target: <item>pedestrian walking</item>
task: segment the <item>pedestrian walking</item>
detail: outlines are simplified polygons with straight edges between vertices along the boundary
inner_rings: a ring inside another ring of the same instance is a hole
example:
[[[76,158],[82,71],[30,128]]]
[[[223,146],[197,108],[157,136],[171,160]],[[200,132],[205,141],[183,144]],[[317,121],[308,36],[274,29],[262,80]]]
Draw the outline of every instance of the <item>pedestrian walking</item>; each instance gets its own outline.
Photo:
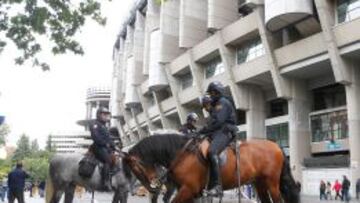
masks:
[[[18,203],[24,203],[24,195],[25,179],[29,177],[29,175],[22,169],[23,165],[20,162],[16,164],[16,168],[9,173],[8,176],[8,184],[9,190],[8,199],[9,203],[14,203],[15,199],[17,199]]]
[[[326,201],[326,192],[325,194],[326,189],[326,185],[324,181],[322,180],[321,179],[319,190],[320,188],[320,200],[325,199]]]
[[[44,197],[45,185],[45,181],[41,181],[38,187],[39,189],[39,194],[42,199]]]
[[[344,174],[343,178],[342,187],[342,198],[343,196],[342,200],[346,202],[349,202],[350,200],[349,192],[351,183],[350,182],[346,176]]]
[[[342,186],[338,180],[336,180],[334,184],[333,189],[334,190],[336,194],[335,196],[335,200],[339,199],[337,198],[342,199],[341,194],[341,192]]]
[[[360,194],[360,177],[358,180],[357,178],[356,187],[356,199],[359,200],[360,196],[359,198]]]
[[[6,191],[5,185],[1,184],[0,187],[0,198],[3,203],[5,201]]]
[[[331,183],[329,182],[327,182],[326,189],[326,199],[328,200],[332,200],[331,190],[332,188],[331,187]]]

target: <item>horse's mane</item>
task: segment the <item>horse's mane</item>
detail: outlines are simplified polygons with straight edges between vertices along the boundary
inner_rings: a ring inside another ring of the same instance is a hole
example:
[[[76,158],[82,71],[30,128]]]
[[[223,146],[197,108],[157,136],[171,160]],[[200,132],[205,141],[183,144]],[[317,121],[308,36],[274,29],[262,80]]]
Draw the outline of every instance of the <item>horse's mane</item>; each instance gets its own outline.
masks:
[[[183,147],[188,139],[184,136],[181,136],[177,134],[164,134],[160,135],[158,134],[148,137],[147,137],[142,140],[129,150],[129,154],[138,156],[145,164],[152,165],[157,164],[165,166],[163,167],[168,167],[173,159],[174,161],[177,151]]]

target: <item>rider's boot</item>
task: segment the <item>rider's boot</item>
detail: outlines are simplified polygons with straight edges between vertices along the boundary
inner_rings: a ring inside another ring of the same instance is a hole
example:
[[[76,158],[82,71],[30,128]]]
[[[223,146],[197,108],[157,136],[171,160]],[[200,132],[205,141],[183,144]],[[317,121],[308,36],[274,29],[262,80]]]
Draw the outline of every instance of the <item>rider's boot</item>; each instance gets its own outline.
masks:
[[[210,167],[211,172],[210,173],[212,176],[212,185],[213,187],[209,189],[208,194],[208,195],[216,197],[222,196],[223,194],[221,182],[221,178],[219,160],[219,156],[215,154],[216,155],[211,154],[209,157],[210,159],[210,163],[211,169]]]
[[[105,163],[103,167],[102,181],[103,189],[106,191],[110,191],[112,190],[111,183],[110,164],[109,166],[109,164]]]

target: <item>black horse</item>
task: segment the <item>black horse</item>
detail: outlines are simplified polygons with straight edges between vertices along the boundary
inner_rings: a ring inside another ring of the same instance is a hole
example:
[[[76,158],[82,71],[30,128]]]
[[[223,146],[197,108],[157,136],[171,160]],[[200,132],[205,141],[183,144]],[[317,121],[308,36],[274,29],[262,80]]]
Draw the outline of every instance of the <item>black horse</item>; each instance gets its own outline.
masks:
[[[138,143],[132,148],[128,151],[129,157],[124,159],[124,164],[131,164],[132,161],[141,162],[142,168],[136,168],[140,171],[146,171],[147,173],[138,173],[135,169],[134,173],[140,181],[149,191],[151,195],[151,202],[156,203],[160,190],[157,186],[159,178],[164,174],[164,170],[158,170],[162,168],[168,169],[175,158],[177,154],[183,147],[189,139],[184,136],[176,134],[163,134],[161,135],[158,134],[145,138]],[[164,182],[167,189],[166,193],[164,194],[163,201],[167,203],[169,202],[172,195],[175,190],[175,186],[173,181],[166,175]],[[149,182],[147,177],[142,177],[142,174],[151,174],[150,180],[151,179],[155,182]]]

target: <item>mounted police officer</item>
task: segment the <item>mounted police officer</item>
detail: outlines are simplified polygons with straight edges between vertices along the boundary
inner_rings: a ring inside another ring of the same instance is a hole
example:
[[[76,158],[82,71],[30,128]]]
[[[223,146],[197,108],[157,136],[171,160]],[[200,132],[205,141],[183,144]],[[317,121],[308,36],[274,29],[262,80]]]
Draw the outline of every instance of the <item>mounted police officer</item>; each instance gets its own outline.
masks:
[[[196,113],[192,112],[187,115],[186,123],[178,130],[185,135],[189,135],[193,133],[197,132],[197,130],[196,126],[195,126],[199,119],[198,115]]]
[[[208,108],[210,115],[210,119],[207,125],[198,132],[204,134],[208,134],[210,138],[211,144],[209,149],[210,171],[210,176],[212,179],[210,182],[208,194],[212,196],[218,196],[222,195],[222,188],[221,183],[219,159],[219,155],[228,145],[232,141],[233,137],[233,131],[236,126],[236,115],[234,106],[230,100],[224,96],[224,86],[219,82],[211,82],[207,88],[207,92],[210,96],[211,100],[211,104]]]
[[[109,134],[108,127],[107,129],[106,124],[110,119],[110,113],[108,109],[104,107],[100,107],[96,113],[96,119],[90,126],[91,137],[94,141],[93,146],[94,153],[96,158],[103,163],[102,178],[104,190],[111,190],[111,181],[110,183],[111,176],[110,172],[112,164],[111,155],[114,149],[115,149],[115,145]]]

